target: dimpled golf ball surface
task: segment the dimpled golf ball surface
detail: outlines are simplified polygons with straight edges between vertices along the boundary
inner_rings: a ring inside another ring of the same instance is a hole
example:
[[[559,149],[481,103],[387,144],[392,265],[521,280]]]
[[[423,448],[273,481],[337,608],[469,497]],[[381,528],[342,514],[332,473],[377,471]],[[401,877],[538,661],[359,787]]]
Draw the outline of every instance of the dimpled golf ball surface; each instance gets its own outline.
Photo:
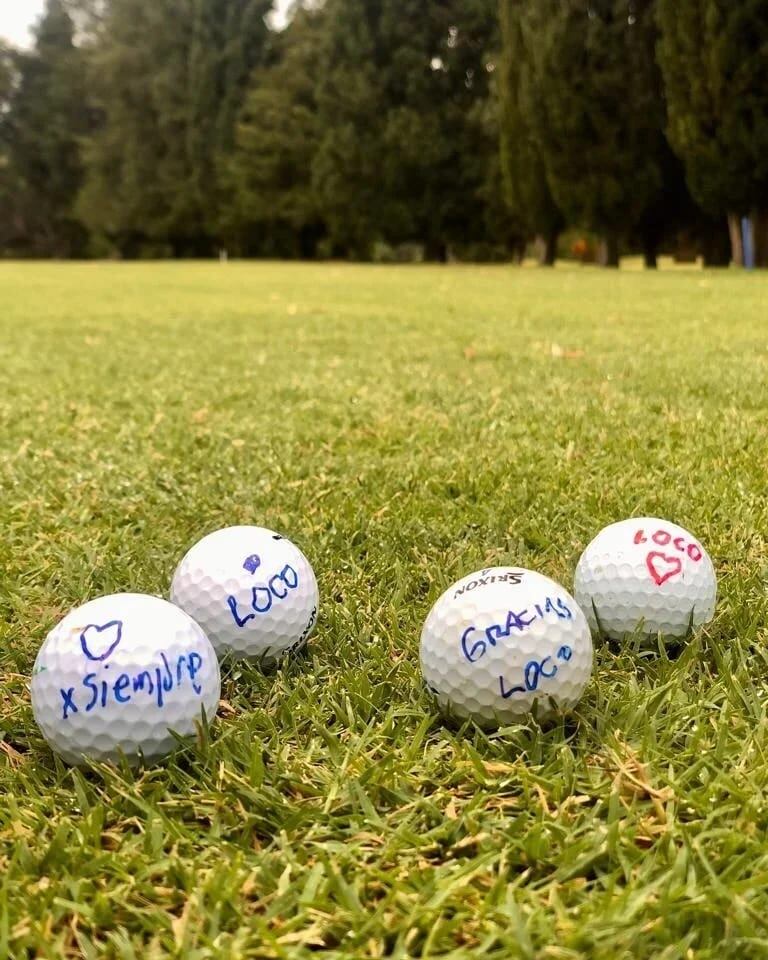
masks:
[[[608,525],[592,541],[581,556],[576,569],[574,594],[585,613],[593,630],[613,639],[621,639],[625,634],[637,631],[646,636],[662,634],[671,638],[682,638],[694,627],[710,621],[714,615],[717,586],[713,565],[701,543],[687,531],[674,523],[655,518],[637,518]]]
[[[462,718],[472,718],[489,726],[521,718],[535,707],[540,716],[554,708],[568,709],[577,703],[591,675],[593,650],[588,623],[574,599],[559,585],[543,575],[525,569],[504,567],[478,570],[452,585],[437,601],[428,616],[421,635],[421,665],[426,684],[436,696],[441,707]]]
[[[192,547],[182,560],[173,576],[170,597],[203,627],[219,655],[228,654],[270,661],[304,646],[316,623],[319,601],[317,581],[307,558],[292,542],[271,530],[254,526],[236,526],[219,530],[205,537]]]
[[[215,651],[201,628],[187,614],[161,598],[136,594],[118,594],[95,599],[73,610],[47,635],[34,664],[31,688],[34,715],[46,740],[68,763],[77,764],[86,759],[105,761],[126,757],[129,762],[161,758],[179,744],[171,731],[182,736],[194,735],[203,710],[209,722],[215,716],[220,696],[220,675]]]

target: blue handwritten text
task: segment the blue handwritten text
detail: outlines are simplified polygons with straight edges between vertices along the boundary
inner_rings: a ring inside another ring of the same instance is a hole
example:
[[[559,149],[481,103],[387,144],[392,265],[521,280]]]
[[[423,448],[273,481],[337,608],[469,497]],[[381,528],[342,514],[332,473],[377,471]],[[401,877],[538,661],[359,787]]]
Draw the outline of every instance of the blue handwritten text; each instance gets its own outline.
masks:
[[[552,658],[548,656],[541,659],[535,659],[528,662],[523,669],[522,683],[508,688],[505,685],[504,676],[499,676],[500,693],[503,699],[508,699],[517,694],[523,694],[536,691],[539,687],[541,681],[551,679],[558,673],[558,665]],[[571,647],[564,645],[557,650],[556,659],[562,663],[570,661],[573,652]]]
[[[274,603],[284,600],[292,590],[296,589],[299,583],[299,577],[297,572],[291,565],[285,565],[281,571],[270,578],[266,583],[251,587],[251,594],[250,605],[241,612],[236,597],[231,595],[227,596],[227,603],[233,618],[238,627],[243,628],[258,615],[267,613]]]
[[[540,603],[535,603],[531,609],[527,608],[517,611],[509,610],[504,621],[491,624],[482,630],[473,625],[469,626],[463,633],[461,639],[462,652],[468,662],[474,663],[486,653],[489,646],[495,647],[498,642],[509,637],[514,629],[521,633],[538,619],[542,619],[548,614],[554,614],[558,619],[569,620],[573,618],[573,613],[562,598],[545,597]]]
[[[110,670],[110,665],[104,665],[101,673],[91,672],[83,677],[79,686],[60,689],[62,704],[62,719],[66,720],[72,715],[80,712],[89,713],[95,710],[106,709],[115,704],[126,704],[140,697],[153,703],[159,708],[163,708],[168,695],[187,684],[198,697],[203,690],[197,678],[203,666],[203,658],[196,650],[181,654],[169,660],[164,651],[159,652],[161,662],[145,669],[119,673],[115,679],[104,677],[104,671]]]

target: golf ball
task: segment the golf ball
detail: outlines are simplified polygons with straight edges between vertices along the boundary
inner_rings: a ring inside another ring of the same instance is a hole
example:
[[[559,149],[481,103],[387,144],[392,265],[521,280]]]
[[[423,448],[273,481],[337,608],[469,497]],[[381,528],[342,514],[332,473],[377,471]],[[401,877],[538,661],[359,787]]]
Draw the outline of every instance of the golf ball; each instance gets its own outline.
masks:
[[[588,624],[577,603],[558,583],[538,573],[517,567],[488,568],[468,575],[450,587],[437,601],[427,617],[421,636],[421,666],[427,686],[435,694],[441,707],[462,718],[470,717],[487,724],[498,724],[520,718],[535,707],[541,716],[555,708],[566,709],[576,705],[591,675],[593,650]]]
[[[151,596],[125,593],[97,598],[71,611],[47,636],[40,649],[34,665],[31,687],[34,716],[46,740],[68,763],[77,764],[86,759],[104,761],[126,757],[129,762],[162,757],[178,746],[172,731],[181,736],[193,735],[203,710],[208,721],[214,718],[220,698],[220,678],[217,657],[202,629],[188,615],[163,599]]]
[[[661,519],[642,517],[608,525],[590,543],[579,560],[575,575],[575,597],[583,608],[593,630],[615,640],[635,630],[649,637],[661,633],[671,638],[684,638],[691,628],[710,621],[714,615],[717,586],[713,565],[702,544],[682,527]]]
[[[318,614],[319,598],[317,582],[311,566],[304,554],[290,541],[271,530],[255,526],[232,526],[209,534],[192,547],[179,564],[173,577],[170,594],[171,601],[181,607],[203,627],[219,655],[228,654],[271,661],[303,647],[314,628]]]

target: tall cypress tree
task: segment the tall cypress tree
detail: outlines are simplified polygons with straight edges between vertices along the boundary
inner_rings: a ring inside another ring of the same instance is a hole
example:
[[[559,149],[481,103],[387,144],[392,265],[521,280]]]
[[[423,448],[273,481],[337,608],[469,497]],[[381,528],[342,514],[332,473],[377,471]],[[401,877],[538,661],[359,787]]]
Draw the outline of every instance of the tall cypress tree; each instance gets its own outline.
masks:
[[[30,255],[67,257],[84,253],[87,235],[74,214],[74,202],[83,179],[80,139],[87,131],[89,119],[86,103],[86,80],[83,55],[74,43],[74,26],[62,0],[48,0],[43,17],[35,32],[35,44],[31,51],[6,53],[4,59],[6,105],[0,116],[0,138],[4,144],[5,220],[3,245],[12,245],[17,252]]]
[[[637,228],[649,206],[657,203],[663,187],[667,148],[663,133],[665,121],[660,79],[654,56],[656,33],[653,0],[528,0],[522,22],[523,39],[532,65],[531,82],[522,92],[524,114],[546,164],[548,182],[556,202],[569,221],[602,233],[607,240],[607,263],[617,264],[619,240]]]
[[[0,42],[0,255],[8,251],[12,244],[15,231],[15,199],[17,195],[14,180],[14,173],[10,164],[8,136],[12,93],[14,85],[15,67],[13,52],[11,48]]]
[[[668,127],[670,141],[684,163],[690,188],[697,201],[711,214],[729,216],[732,232],[734,261],[740,261],[739,218],[754,212],[758,217],[768,209],[768,29],[768,2],[761,0],[658,0],[658,19],[662,33],[657,52],[663,75],[669,116]]]
[[[321,131],[317,115],[316,85],[320,61],[323,24],[323,13],[299,10],[274,43],[273,63],[255,72],[237,125],[234,148],[227,164],[228,201],[222,216],[228,243],[240,254],[294,257],[313,257],[326,231],[321,218],[318,199],[312,183],[312,165],[319,146]]]
[[[88,149],[89,176],[79,206],[91,229],[109,238],[125,256],[149,252],[204,256],[214,250],[218,241],[222,156],[233,144],[235,119],[240,108],[251,71],[263,58],[269,32],[263,18],[272,5],[269,0],[109,0],[101,31],[92,56],[92,78],[102,122]]]
[[[542,241],[542,264],[552,265],[555,259],[558,235],[564,225],[564,219],[553,198],[547,179],[545,163],[527,120],[523,103],[530,100],[525,93],[530,89],[532,62],[523,39],[521,18],[524,14],[525,0],[500,0],[499,8],[502,44],[499,89],[501,112],[500,128],[501,162],[504,186],[511,210],[527,235],[538,235]]]
[[[327,27],[317,99],[323,136],[313,167],[314,181],[330,233],[338,249],[365,256],[375,239],[423,242],[428,257],[444,260],[448,248],[481,236],[488,225],[483,216],[483,191],[495,145],[479,107],[489,95],[489,82],[496,43],[495,0],[451,1],[402,4],[402,0],[328,0],[324,11]]]

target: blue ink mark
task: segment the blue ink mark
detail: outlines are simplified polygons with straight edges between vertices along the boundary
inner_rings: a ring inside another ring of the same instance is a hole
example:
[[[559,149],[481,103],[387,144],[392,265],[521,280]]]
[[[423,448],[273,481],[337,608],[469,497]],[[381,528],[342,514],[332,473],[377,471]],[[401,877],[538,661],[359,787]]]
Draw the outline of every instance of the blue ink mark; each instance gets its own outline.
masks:
[[[256,571],[261,564],[260,556],[254,554],[245,559],[242,565],[245,570],[254,575]]]
[[[252,609],[258,613],[264,613],[268,612],[272,605],[272,593],[269,587],[264,587],[260,586],[252,588]]]
[[[563,613],[562,619],[573,619],[573,614],[569,607],[565,603],[561,598],[557,598],[557,607]]]
[[[558,667],[554,664],[552,668],[548,673],[546,669],[545,671],[545,666],[548,661],[551,661],[551,657],[545,657],[540,663],[540,674],[542,678],[548,679],[554,676],[557,672]]]
[[[114,685],[114,695],[117,702],[125,703],[130,701],[130,693],[128,696],[124,696],[122,692],[125,689],[130,687],[130,677],[125,673],[120,675]]]
[[[199,695],[202,690],[202,686],[194,680],[202,665],[202,657],[197,652],[190,652],[188,660],[188,671],[194,692]],[[178,682],[180,683],[180,664],[178,666],[179,676]]]
[[[238,627],[243,628],[250,620],[255,619],[255,614],[246,614],[242,619],[238,614],[238,607],[236,598],[230,595],[227,598],[228,605],[234,619]]]
[[[145,685],[150,695],[151,695],[153,689],[151,676],[148,671],[144,670],[134,677],[132,684],[134,692],[143,692]]]
[[[552,598],[547,597],[542,599],[542,604],[536,603],[532,605],[536,610],[523,609],[519,611],[509,610],[504,623],[494,623],[484,628],[485,638],[470,638],[473,633],[481,630],[472,624],[462,634],[460,642],[462,652],[466,660],[471,663],[475,662],[487,652],[488,646],[495,647],[499,641],[510,637],[513,629],[521,633],[538,619],[544,619],[547,614],[554,614],[559,620],[573,619],[573,613],[561,597],[553,602]]]
[[[250,612],[246,611],[240,612],[237,598],[231,595],[227,596],[227,604],[237,627],[242,629],[259,614],[265,614],[270,610],[274,603],[284,600],[288,595],[290,591],[296,589],[299,583],[299,575],[293,567],[287,564],[280,572],[270,577],[266,584],[257,585],[251,588]]]
[[[480,658],[486,652],[486,643],[482,639],[475,642],[472,647],[468,649],[467,644],[467,640],[470,634],[477,631],[474,626],[470,626],[464,632],[461,639],[462,650],[466,659],[471,663]]]
[[[86,712],[90,712],[95,705],[98,699],[98,688],[92,682],[96,675],[95,673],[89,673],[83,680],[83,686],[92,691],[92,696],[85,708]]]
[[[60,689],[60,693],[64,702],[63,703],[63,719],[67,719],[70,713],[77,713],[78,709],[74,702],[74,687],[66,689]]]
[[[523,686],[515,686],[508,690],[505,690],[504,685],[504,680],[503,676],[499,676],[500,688],[501,695],[503,699],[508,699],[515,693],[525,693],[527,689]]]
[[[558,673],[558,665],[552,661],[552,657],[547,656],[539,660],[535,659],[527,662],[523,670],[523,684],[514,686],[509,689],[505,688],[505,681],[503,676],[499,676],[500,695],[504,699],[508,699],[516,693],[534,692],[539,688],[541,679],[547,680],[552,678]],[[568,645],[561,646],[556,655],[557,659],[566,662],[571,659],[573,651]]]
[[[114,620],[102,625],[90,624],[83,629],[80,635],[80,642],[83,652],[88,659],[95,661],[105,661],[114,651],[122,639],[122,621]],[[110,643],[99,653],[99,641],[108,641],[113,637]],[[107,633],[103,639],[98,636],[103,633]],[[94,631],[89,638],[89,632]]]
[[[81,686],[60,690],[62,701],[62,719],[66,720],[81,709],[88,713],[128,703],[140,695],[153,701],[159,709],[163,708],[167,695],[189,683],[196,695],[202,695],[202,686],[198,679],[204,662],[200,653],[192,651],[179,655],[171,662],[164,651],[159,651],[160,663],[136,672],[123,672],[115,679],[106,679],[95,672],[90,672],[81,678]],[[81,696],[79,706],[76,698],[78,690]]]

